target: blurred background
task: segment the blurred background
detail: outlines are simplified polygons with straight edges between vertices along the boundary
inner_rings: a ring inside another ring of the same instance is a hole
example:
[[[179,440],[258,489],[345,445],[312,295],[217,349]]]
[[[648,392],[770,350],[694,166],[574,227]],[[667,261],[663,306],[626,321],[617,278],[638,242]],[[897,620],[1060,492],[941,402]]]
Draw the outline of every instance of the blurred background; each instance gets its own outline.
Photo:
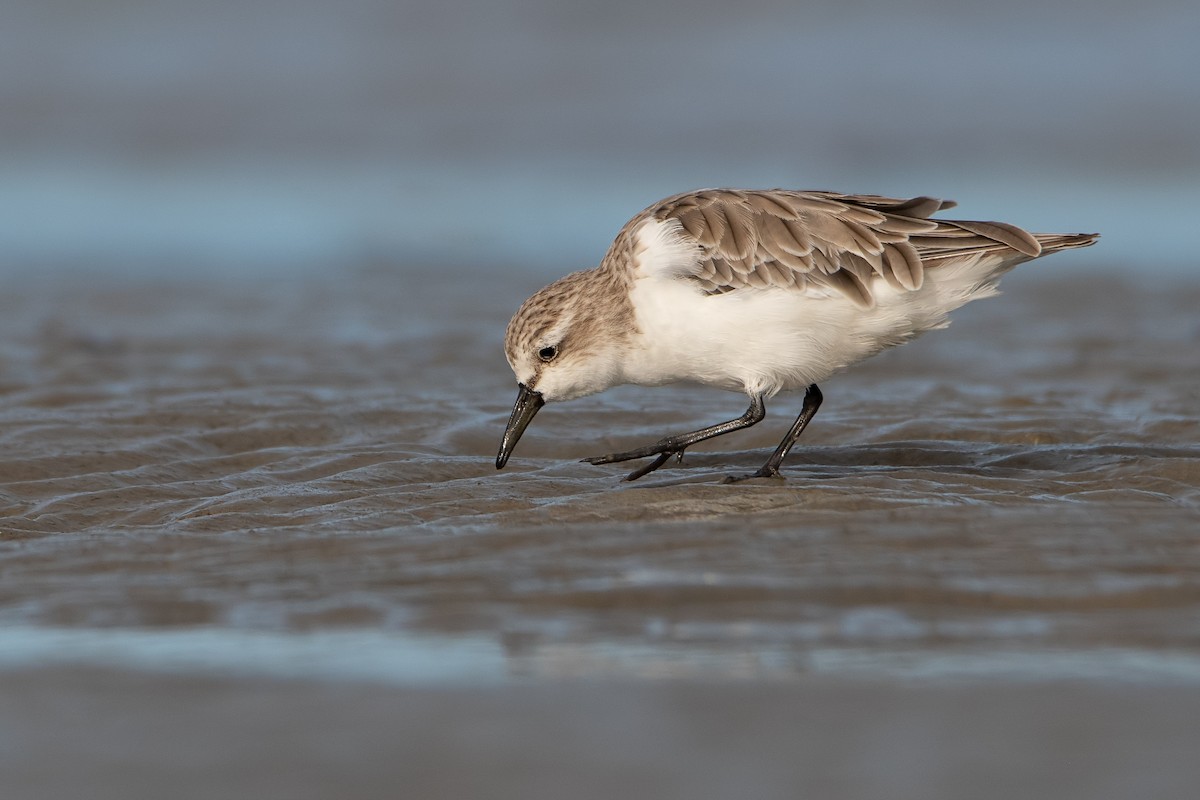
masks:
[[[1200,171],[1200,7],[1187,0],[962,3],[939,0],[802,3],[768,0],[679,2],[538,0],[407,2],[380,0],[212,0],[203,4],[155,0],[40,0],[8,4],[0,37],[0,253],[5,272],[66,268],[140,270],[328,270],[365,261],[393,266],[530,267],[550,275],[595,263],[622,222],[652,201],[683,189],[727,185],[938,195],[959,200],[966,218],[1001,218],[1038,230],[1104,232],[1103,247],[1088,260],[1178,266],[1192,255],[1192,205]]]

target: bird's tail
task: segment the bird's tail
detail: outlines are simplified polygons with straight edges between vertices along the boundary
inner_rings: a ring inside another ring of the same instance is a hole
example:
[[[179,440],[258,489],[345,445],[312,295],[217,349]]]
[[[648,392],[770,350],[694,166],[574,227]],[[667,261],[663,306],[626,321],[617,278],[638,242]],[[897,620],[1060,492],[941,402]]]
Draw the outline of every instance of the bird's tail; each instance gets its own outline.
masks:
[[[1033,234],[1041,247],[1041,255],[1045,255],[1062,250],[1081,248],[1094,244],[1101,236],[1097,233],[1091,234]]]

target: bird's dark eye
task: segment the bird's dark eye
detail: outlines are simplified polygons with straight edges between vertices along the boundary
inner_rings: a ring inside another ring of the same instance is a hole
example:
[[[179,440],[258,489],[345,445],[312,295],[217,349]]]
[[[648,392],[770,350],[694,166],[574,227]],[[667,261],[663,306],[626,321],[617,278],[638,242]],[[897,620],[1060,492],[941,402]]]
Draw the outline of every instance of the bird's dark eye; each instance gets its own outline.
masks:
[[[557,346],[547,346],[542,348],[538,352],[538,356],[543,362],[548,362],[554,359],[559,353]]]

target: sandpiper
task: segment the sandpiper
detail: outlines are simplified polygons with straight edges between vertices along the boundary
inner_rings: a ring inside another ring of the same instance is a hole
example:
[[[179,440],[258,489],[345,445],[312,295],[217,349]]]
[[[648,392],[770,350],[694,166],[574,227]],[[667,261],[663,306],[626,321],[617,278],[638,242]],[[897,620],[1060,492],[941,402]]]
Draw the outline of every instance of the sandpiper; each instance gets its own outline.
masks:
[[[623,227],[598,267],[568,275],[538,291],[521,306],[507,327],[504,352],[520,387],[495,463],[502,469],[527,426],[544,403],[578,398],[621,384],[659,385],[687,381],[747,393],[751,405],[740,417],[631,450],[585,459],[591,465],[657,456],[625,477],[632,481],[655,470],[693,444],[754,425],[765,417],[765,401],[783,390],[805,389],[802,411],[764,465],[749,477],[778,477],[780,464],[822,403],[819,381],[883,350],[949,324],[948,313],[970,301],[995,295],[999,278],[1017,264],[1061,250],[1092,245],[1098,234],[1032,234],[1007,223],[937,219],[931,216],[956,204],[927,196],[905,199],[815,191],[709,189],[675,195],[643,210]]]

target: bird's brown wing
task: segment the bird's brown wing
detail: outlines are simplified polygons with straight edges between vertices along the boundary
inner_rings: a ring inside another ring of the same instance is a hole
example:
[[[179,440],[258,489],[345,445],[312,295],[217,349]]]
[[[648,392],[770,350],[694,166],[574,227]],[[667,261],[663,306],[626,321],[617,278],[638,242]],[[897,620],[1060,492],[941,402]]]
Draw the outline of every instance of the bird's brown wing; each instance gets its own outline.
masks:
[[[630,224],[649,217],[662,221],[677,220],[685,234],[696,242],[701,256],[686,277],[697,282],[705,292],[717,294],[749,287],[762,288],[773,286],[800,289],[828,289],[843,293],[863,308],[875,304],[874,291],[884,283],[908,292],[922,287],[925,270],[976,253],[1005,252],[1015,261],[1036,257],[1042,252],[1037,238],[1017,227],[1005,223],[931,219],[932,215],[955,204],[930,197],[899,199],[873,195],[849,195],[820,191],[710,189],[676,195],[646,210]]]

